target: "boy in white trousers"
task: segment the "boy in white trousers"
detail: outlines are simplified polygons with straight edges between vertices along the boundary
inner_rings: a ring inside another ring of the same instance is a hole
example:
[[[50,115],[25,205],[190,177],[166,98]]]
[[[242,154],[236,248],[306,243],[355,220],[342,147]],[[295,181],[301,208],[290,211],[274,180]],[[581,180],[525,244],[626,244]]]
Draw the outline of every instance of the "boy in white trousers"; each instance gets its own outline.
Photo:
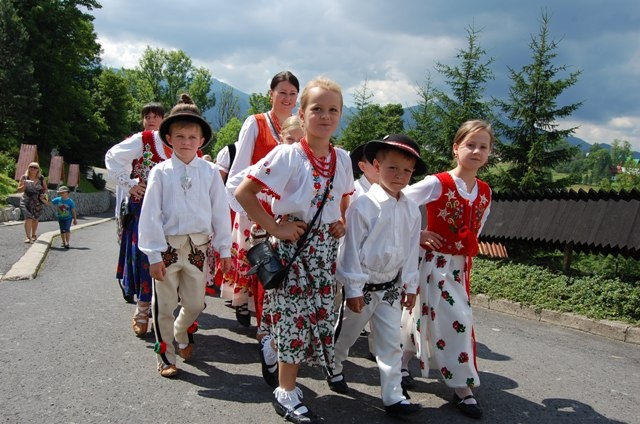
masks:
[[[348,351],[355,342],[368,320],[375,335],[375,353],[380,372],[382,400],[388,415],[408,415],[420,411],[420,405],[410,403],[403,394],[401,368],[402,352],[400,334],[402,307],[411,309],[414,305],[418,281],[419,238],[421,219],[418,205],[405,197],[401,191],[409,182],[412,176],[426,173],[426,166],[420,157],[418,144],[409,137],[399,134],[386,136],[382,141],[371,141],[365,145],[365,154],[378,173],[379,179],[366,193],[356,199],[349,207],[346,214],[347,232],[339,248],[336,278],[344,284],[346,303],[343,320],[336,326],[335,365],[333,373],[328,379],[329,387],[339,393],[347,393],[348,387],[342,372],[344,360],[348,357]]]
[[[209,235],[213,233],[212,242],[213,248],[220,253],[222,270],[227,272],[231,266],[230,252],[231,236],[225,188],[216,165],[197,157],[197,152],[210,140],[212,130],[188,95],[183,94],[181,101],[161,123],[159,133],[164,143],[174,150],[171,158],[153,167],[149,175],[139,223],[139,248],[149,259],[153,288],[152,304],[158,369],[162,377],[173,377],[178,374],[175,349],[173,343],[175,337],[178,355],[185,359],[190,359],[193,349],[191,334],[194,322],[205,307],[205,281],[203,268],[207,261],[206,253]],[[173,313],[180,301],[181,306],[179,314],[175,320]]]

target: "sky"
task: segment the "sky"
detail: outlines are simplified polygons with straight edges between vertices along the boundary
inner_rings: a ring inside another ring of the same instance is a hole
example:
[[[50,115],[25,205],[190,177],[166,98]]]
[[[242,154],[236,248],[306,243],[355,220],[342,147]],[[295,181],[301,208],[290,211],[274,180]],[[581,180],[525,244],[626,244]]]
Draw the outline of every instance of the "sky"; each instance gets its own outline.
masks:
[[[261,0],[222,1],[214,0],[99,0],[103,8],[90,11],[102,51],[102,66],[117,68],[135,68],[146,47],[185,51],[197,67],[207,68],[215,78],[247,94],[267,92],[272,75],[283,70],[291,70],[303,85],[321,74],[341,84],[347,105],[352,106],[354,90],[362,90],[364,81],[377,104],[399,103],[405,107],[418,103],[418,90],[430,76],[433,86],[445,91],[449,90],[435,66],[437,62],[456,67],[460,62],[455,56],[468,47],[468,28],[479,30],[478,43],[487,52],[483,60],[493,59],[491,66],[495,79],[487,83],[485,96],[507,101],[510,85],[509,68],[518,71],[532,62],[531,42],[539,33],[542,12],[550,17],[549,33],[551,40],[558,42],[553,66],[568,68],[555,78],[566,78],[570,72],[581,72],[578,82],[564,91],[558,99],[558,107],[583,101],[582,106],[567,119],[558,122],[560,128],[580,127],[573,134],[589,143],[612,143],[615,139],[629,141],[634,150],[640,151],[640,0],[455,0],[316,0]]]

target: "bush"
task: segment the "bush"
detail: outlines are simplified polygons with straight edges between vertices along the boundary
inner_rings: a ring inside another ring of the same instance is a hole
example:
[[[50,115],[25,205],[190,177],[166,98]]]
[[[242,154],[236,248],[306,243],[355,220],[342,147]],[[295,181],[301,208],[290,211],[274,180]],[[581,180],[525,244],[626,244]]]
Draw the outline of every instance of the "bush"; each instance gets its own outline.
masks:
[[[0,152],[0,173],[4,174],[10,178],[13,179],[16,169],[16,161],[14,157],[8,153],[4,152]]]
[[[94,187],[99,190],[103,190],[105,188],[106,184],[106,180],[103,178],[102,174],[97,174],[94,169],[93,171],[92,169],[92,178],[91,180]]]
[[[569,277],[536,265],[514,263],[507,260],[499,260],[475,258],[472,270],[472,294],[486,294],[490,297],[506,299],[529,306],[563,312],[571,312],[596,319],[606,319],[619,320],[634,324],[640,323],[640,287],[636,284],[630,284],[617,278],[605,278],[601,276],[591,276]]]

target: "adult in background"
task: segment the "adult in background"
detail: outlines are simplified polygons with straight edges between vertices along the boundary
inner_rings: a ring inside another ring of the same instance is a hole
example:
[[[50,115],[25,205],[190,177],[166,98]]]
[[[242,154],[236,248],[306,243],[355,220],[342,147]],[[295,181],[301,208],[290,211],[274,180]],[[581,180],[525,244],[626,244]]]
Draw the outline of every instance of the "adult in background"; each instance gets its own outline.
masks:
[[[20,179],[17,190],[19,193],[23,193],[20,203],[20,208],[25,221],[24,225],[26,237],[24,243],[32,243],[36,241],[39,218],[41,216],[46,199],[47,187],[44,176],[42,176],[40,167],[37,162],[31,162],[24,174]]]
[[[282,71],[275,75],[271,80],[269,93],[272,107],[268,112],[249,116],[244,122],[239,135],[235,159],[229,170],[229,179],[246,168],[256,163],[280,143],[281,124],[290,116],[296,104],[299,91],[299,82],[296,76],[288,71]],[[255,275],[247,276],[246,274],[251,267],[246,258],[248,247],[248,241],[253,223],[247,216],[237,214],[234,221],[232,237],[232,255],[234,266],[234,277],[231,284],[224,284],[221,291],[222,297],[232,300],[232,306],[236,308],[236,317],[239,323],[244,326],[251,326],[250,310],[256,311],[256,304],[262,304],[262,293]]]
[[[120,251],[116,274],[116,278],[119,279],[125,301],[132,303],[137,296],[137,307],[132,320],[132,328],[137,337],[142,337],[147,333],[152,293],[152,286],[148,258],[138,249],[138,228],[141,209],[146,187],[147,177],[153,166],[169,158],[172,152],[162,141],[158,133],[158,129],[164,115],[164,108],[158,103],[149,103],[143,107],[141,115],[143,122],[144,131],[135,134],[109,149],[105,156],[105,164],[110,176],[125,194],[119,204],[124,203],[120,208],[125,210],[122,226],[122,234],[120,242]]]

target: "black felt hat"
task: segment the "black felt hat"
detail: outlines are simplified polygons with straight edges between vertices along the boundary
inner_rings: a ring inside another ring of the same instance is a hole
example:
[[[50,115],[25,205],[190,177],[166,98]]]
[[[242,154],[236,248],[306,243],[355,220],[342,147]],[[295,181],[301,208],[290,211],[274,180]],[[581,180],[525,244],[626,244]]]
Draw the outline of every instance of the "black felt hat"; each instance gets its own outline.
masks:
[[[426,164],[420,156],[420,146],[411,138],[402,134],[393,134],[385,136],[382,140],[374,140],[367,143],[364,149],[364,152],[368,160],[372,163],[375,158],[378,151],[382,148],[393,148],[404,152],[416,158],[415,169],[413,175],[416,176],[425,174],[427,170]]]
[[[349,154],[351,159],[353,172],[354,175],[360,175],[362,172],[359,167],[358,163],[364,158],[364,148],[366,144],[365,143],[358,146],[352,150]]]
[[[203,136],[205,140],[203,144],[198,149],[203,149],[209,142],[212,135],[212,130],[210,126],[201,116],[198,112],[189,109],[185,109],[172,114],[164,118],[159,129],[159,134],[164,144],[173,149],[173,146],[167,141],[166,136],[169,131],[171,125],[176,122],[191,122],[199,124],[202,130]]]

